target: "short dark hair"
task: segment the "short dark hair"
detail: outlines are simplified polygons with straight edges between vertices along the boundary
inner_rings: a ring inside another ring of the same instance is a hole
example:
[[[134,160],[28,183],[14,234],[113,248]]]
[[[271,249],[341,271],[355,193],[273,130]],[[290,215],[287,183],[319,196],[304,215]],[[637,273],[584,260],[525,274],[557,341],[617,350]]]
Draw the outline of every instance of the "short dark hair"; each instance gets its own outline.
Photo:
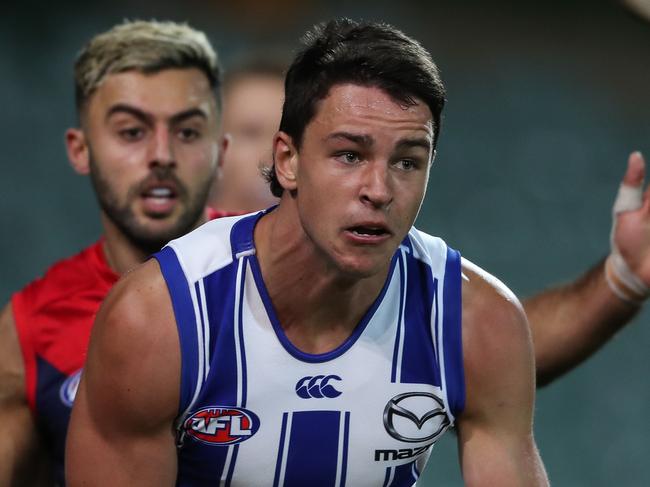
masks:
[[[348,83],[377,87],[385,91],[393,98],[408,105],[415,104],[414,97],[424,101],[432,113],[434,125],[434,149],[440,132],[441,114],[445,100],[445,89],[438,70],[429,53],[415,40],[388,24],[371,22],[360,23],[344,18],[315,25],[302,39],[303,49],[298,52],[288,70],[285,81],[285,98],[280,126],[280,130],[291,136],[296,147],[300,148],[305,128],[315,115],[318,102],[325,98],[334,85]],[[272,193],[276,196],[281,196],[283,189],[278,180],[273,166],[267,173]]]

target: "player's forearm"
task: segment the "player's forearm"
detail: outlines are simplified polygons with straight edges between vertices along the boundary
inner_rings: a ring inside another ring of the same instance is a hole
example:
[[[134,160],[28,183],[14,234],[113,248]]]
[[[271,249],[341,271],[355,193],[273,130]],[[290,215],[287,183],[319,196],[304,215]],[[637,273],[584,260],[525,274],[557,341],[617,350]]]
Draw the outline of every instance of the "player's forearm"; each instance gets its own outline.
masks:
[[[27,486],[35,487],[39,486],[52,485],[50,466],[44,451],[40,447],[37,434],[34,427],[30,412],[27,407],[16,407],[4,405],[0,407],[0,486]]]
[[[596,351],[614,334],[634,317],[638,311],[638,307],[623,301],[612,292],[605,279],[603,262],[601,262],[583,276],[570,284],[556,287],[526,299],[523,303],[531,327],[535,351],[538,386],[547,384],[583,361]]]
[[[503,436],[489,436],[486,431],[474,431],[471,438],[458,438],[462,442],[461,451],[461,465],[464,484],[469,487],[515,486],[520,487],[547,487],[549,483],[545,469],[534,440],[532,433],[515,437],[511,434]]]

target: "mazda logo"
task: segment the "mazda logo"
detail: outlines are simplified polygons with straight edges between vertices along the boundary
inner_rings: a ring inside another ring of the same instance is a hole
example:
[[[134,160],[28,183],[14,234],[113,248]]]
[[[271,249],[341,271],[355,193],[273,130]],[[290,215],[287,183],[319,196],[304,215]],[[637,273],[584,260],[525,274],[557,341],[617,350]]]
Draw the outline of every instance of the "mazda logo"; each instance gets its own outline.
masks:
[[[383,421],[387,432],[394,438],[400,441],[413,443],[430,441],[436,438],[448,427],[450,423],[445,410],[443,401],[433,393],[419,392],[411,392],[398,395],[389,400],[384,410]],[[417,413],[413,410],[420,411],[426,411],[423,413]],[[423,431],[425,425],[429,426]]]

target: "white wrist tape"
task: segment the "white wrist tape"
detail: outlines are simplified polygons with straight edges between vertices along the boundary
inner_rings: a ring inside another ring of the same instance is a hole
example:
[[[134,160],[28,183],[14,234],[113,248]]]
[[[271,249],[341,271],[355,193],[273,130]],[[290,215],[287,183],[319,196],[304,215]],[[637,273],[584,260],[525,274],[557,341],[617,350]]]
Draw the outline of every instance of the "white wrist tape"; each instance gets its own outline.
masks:
[[[650,294],[650,288],[643,283],[629,268],[622,256],[617,252],[612,252],[605,261],[605,278],[612,292],[624,301],[635,304],[641,304]]]
[[[611,252],[605,263],[605,277],[608,284],[613,293],[623,300],[635,304],[641,304],[650,294],[650,288],[636,275],[631,270],[617,248],[614,238],[618,214],[623,212],[636,210],[642,206],[643,184],[637,187],[621,184],[612,211],[612,226],[610,237]]]

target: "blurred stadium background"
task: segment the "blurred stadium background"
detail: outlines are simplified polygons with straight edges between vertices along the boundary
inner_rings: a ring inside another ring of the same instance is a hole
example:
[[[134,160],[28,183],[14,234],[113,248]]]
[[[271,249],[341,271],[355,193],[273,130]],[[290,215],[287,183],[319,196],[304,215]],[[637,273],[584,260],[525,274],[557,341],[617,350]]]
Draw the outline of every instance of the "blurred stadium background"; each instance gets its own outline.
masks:
[[[427,0],[375,1],[243,0],[236,2],[197,0],[117,0],[101,3],[76,1],[36,2],[29,0],[5,5],[0,20],[0,105],[4,114],[0,119],[3,152],[0,158],[0,297],[4,303],[14,291],[42,272],[50,263],[91,243],[99,234],[97,211],[89,183],[69,170],[63,146],[63,131],[75,122],[71,70],[76,51],[93,35],[126,18],[183,20],[207,32],[227,66],[246,52],[264,46],[290,53],[301,33],[313,23],[340,15],[390,22],[424,43],[440,66],[448,89],[448,102],[438,154],[418,227],[446,238],[449,243],[508,283],[521,297],[575,276],[607,253],[611,204],[629,152],[640,148],[650,160],[650,25],[634,10],[614,1],[585,0],[532,2]],[[650,313],[647,309],[598,355],[571,374],[539,392],[536,415],[536,437],[553,484],[563,486],[650,486],[650,381],[649,377]],[[420,484],[424,486],[460,486],[454,436],[450,435],[433,449],[432,458]]]

